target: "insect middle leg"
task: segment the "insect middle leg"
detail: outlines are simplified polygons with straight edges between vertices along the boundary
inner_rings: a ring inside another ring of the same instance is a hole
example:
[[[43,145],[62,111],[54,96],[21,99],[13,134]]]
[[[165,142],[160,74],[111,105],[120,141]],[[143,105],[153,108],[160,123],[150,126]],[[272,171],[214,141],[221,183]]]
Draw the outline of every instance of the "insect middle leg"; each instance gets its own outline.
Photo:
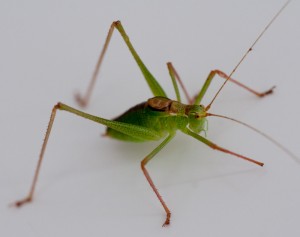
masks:
[[[171,62],[168,62],[167,65],[169,72],[170,76],[172,80],[173,85],[176,95],[178,101],[181,102],[180,95],[176,81],[177,80],[182,89],[189,104],[192,104],[193,100],[187,91],[180,77],[175,68]]]
[[[168,207],[162,198],[154,184],[145,166],[166,144],[170,142],[175,135],[175,133],[173,134],[171,134],[158,146],[148,155],[142,160],[141,164],[141,168],[146,178],[156,195],[163,207],[166,213],[166,219],[163,225],[164,226],[166,226],[170,224],[171,213]]]

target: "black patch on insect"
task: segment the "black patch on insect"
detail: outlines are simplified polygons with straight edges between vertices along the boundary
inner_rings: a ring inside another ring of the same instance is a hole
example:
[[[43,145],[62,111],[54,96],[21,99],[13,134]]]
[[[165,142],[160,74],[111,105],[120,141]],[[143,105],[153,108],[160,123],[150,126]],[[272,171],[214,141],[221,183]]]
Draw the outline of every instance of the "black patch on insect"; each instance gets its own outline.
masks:
[[[147,102],[143,102],[141,103],[136,105],[132,107],[126,111],[122,114],[118,116],[113,119],[114,121],[118,121],[119,119],[120,118],[127,114],[129,114],[133,112],[139,111],[143,109],[147,106]]]

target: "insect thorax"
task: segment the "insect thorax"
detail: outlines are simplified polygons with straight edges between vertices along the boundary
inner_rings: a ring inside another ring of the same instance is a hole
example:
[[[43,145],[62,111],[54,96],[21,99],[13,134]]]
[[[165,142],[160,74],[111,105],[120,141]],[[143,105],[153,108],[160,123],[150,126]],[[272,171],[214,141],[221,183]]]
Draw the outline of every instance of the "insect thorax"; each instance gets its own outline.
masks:
[[[153,97],[147,101],[139,104],[131,108],[113,120],[116,121],[127,123],[144,127],[148,129],[153,130],[160,134],[161,138],[165,137],[168,134],[176,132],[176,130],[183,130],[188,128],[194,132],[199,133],[205,129],[206,120],[203,115],[205,114],[205,110],[203,106],[197,105],[186,105],[176,101],[163,97]],[[107,128],[106,134],[111,137],[117,139],[121,140],[138,142],[139,141],[145,141],[144,139],[134,138],[110,128]]]
[[[201,105],[187,105],[180,102],[176,101],[163,97],[153,97],[147,101],[147,106],[156,111],[159,111],[164,113],[170,117],[175,117],[177,125],[176,128],[182,130],[188,128],[194,132],[199,133],[202,131],[206,131],[206,124],[207,124],[205,107]]]

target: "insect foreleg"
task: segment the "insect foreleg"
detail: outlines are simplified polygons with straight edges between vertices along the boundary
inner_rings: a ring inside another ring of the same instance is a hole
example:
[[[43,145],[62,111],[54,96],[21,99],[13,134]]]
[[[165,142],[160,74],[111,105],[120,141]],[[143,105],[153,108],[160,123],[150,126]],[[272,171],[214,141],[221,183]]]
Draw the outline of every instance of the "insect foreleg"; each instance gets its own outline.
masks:
[[[223,72],[219,70],[212,70],[208,76],[205,82],[197,96],[196,96],[194,101],[193,104],[200,104],[206,92],[212,81],[215,77],[217,75],[222,78],[231,82],[250,92],[259,97],[263,97],[267,95],[272,93],[274,88],[276,88],[274,86],[268,90],[263,92],[258,92],[241,83],[236,80],[232,78],[230,78]]]
[[[166,144],[170,142],[175,135],[175,133],[173,134],[171,134],[158,146],[148,155],[142,160],[141,164],[141,168],[147,180],[155,193],[157,197],[161,203],[166,213],[166,219],[163,225],[164,226],[169,225],[170,223],[171,212],[162,198],[154,184],[145,166]]]
[[[219,146],[216,144],[197,134],[193,132],[188,129],[182,131],[185,133],[191,136],[207,145],[213,149],[219,150],[219,151],[230,154],[239,158],[243,159],[261,166],[265,165],[264,164],[260,162],[244,156],[231,151]]]
[[[113,33],[115,28],[118,30],[135,60],[150,88],[154,96],[162,96],[167,97],[166,94],[160,85],[151,73],[147,68],[135,50],[129,39],[129,38],[124,29],[120,21],[116,21],[111,24],[111,25],[102,50],[101,52],[92,76],[90,83],[86,92],[83,97],[79,94],[76,94],[75,99],[76,97],[77,102],[82,106],[86,106],[89,101],[91,94],[93,89],[104,57],[110,42]]]

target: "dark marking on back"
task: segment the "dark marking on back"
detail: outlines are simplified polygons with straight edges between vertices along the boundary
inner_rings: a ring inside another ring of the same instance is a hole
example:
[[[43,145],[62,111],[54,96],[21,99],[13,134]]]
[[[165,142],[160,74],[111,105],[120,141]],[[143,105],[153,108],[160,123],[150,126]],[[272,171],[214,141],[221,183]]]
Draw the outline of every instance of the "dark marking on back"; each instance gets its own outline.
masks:
[[[122,114],[112,120],[118,121],[118,119],[122,117],[126,114],[127,114],[143,109],[147,106],[147,103],[146,102],[142,102],[142,103],[136,105],[132,107],[126,111]]]

